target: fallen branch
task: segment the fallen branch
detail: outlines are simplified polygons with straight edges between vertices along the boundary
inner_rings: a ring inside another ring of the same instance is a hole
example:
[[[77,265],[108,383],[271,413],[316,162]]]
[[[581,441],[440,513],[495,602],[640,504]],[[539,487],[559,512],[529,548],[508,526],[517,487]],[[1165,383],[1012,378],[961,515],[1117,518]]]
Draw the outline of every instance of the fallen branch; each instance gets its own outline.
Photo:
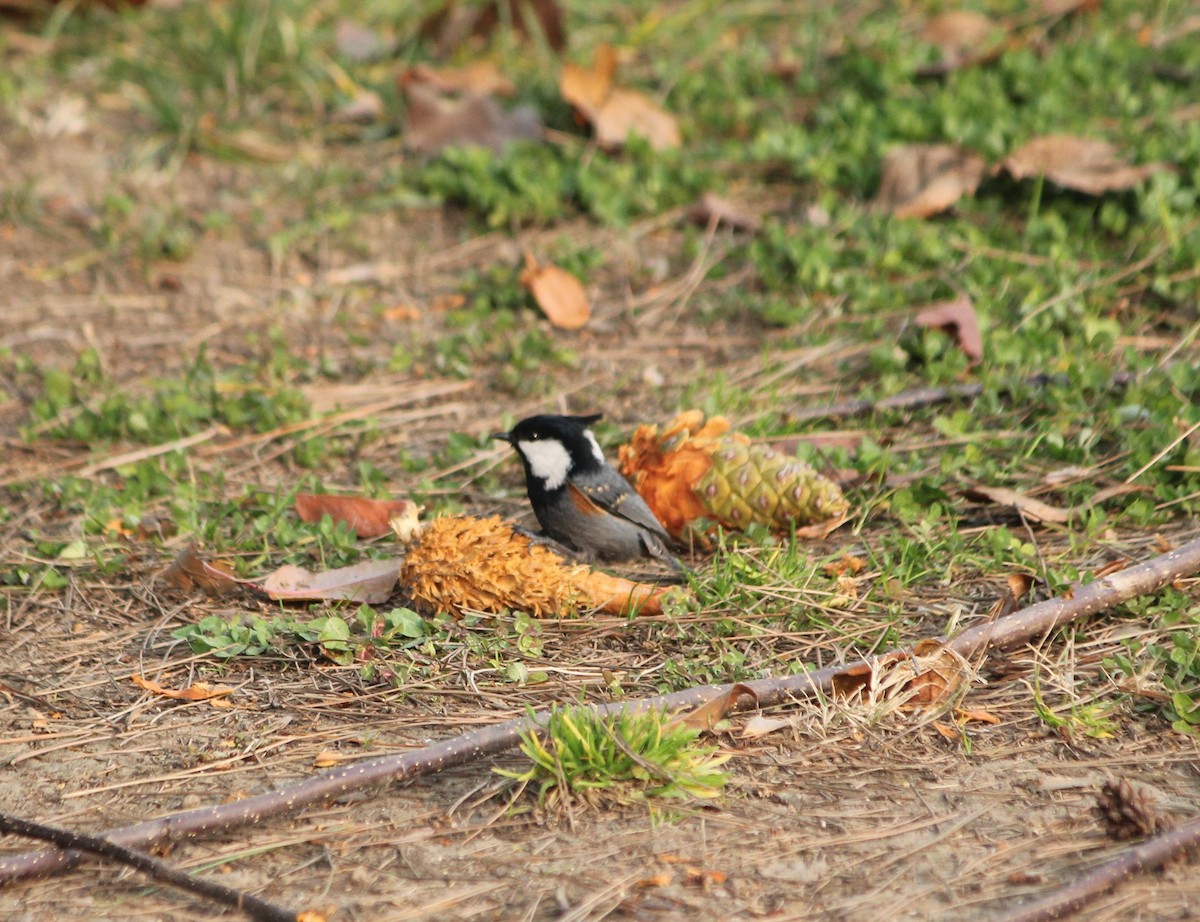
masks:
[[[243,911],[258,922],[295,922],[297,914],[256,897],[183,872],[147,854],[121,846],[102,838],[74,832],[63,828],[37,823],[0,812],[0,833],[8,833],[45,840],[65,848],[89,852],[132,867],[159,881]]]
[[[167,841],[194,838],[216,831],[225,832],[389,781],[406,781],[516,748],[523,732],[545,726],[549,710],[476,730],[415,751],[357,762],[284,788],[229,803],[189,811],[104,832],[103,837],[121,845],[144,847]],[[966,659],[986,651],[1011,647],[1137,596],[1155,591],[1177,579],[1200,572],[1200,542],[1198,538],[1168,553],[1087,584],[1073,586],[1068,597],[1043,601],[999,620],[978,625],[957,636],[947,646]],[[881,657],[912,652],[906,648],[843,666],[829,667],[802,674],[743,683],[762,708],[830,693],[835,675],[867,667]],[[77,851],[54,850],[0,857],[0,884],[71,867],[81,858]],[[697,707],[716,696],[728,695],[734,686],[703,686],[657,697],[592,706],[598,713],[636,712],[652,708],[684,709]],[[749,696],[734,704],[734,710],[754,705]]]
[[[891,396],[877,399],[849,399],[822,406],[797,409],[787,412],[787,420],[792,423],[860,416],[875,412],[917,409],[956,400],[970,400],[981,395],[984,389],[982,383],[972,382],[939,387],[923,387],[910,389]],[[1040,372],[1023,380],[1016,386],[1034,388],[1041,388],[1055,382],[1060,377]],[[1133,374],[1126,372],[1121,372],[1113,375],[1109,382],[1111,389],[1123,387],[1133,380]],[[1006,392],[1014,391],[1016,387],[1010,386],[1002,389]]]
[[[1200,817],[1177,828],[1153,837],[1123,852],[1113,859],[1100,865],[1085,875],[1000,919],[1000,922],[1054,922],[1070,915],[1099,898],[1116,886],[1136,874],[1157,869],[1170,860],[1193,848],[1200,846]]]

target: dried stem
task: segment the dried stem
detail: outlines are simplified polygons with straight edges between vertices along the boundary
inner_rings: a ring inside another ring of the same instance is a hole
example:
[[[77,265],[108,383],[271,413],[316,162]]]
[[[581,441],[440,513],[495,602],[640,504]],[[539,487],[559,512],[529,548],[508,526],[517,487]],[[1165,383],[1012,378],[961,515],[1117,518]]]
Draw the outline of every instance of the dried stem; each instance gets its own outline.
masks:
[[[969,382],[940,387],[924,387],[907,390],[891,396],[878,399],[849,399],[822,406],[790,410],[787,415],[790,422],[808,422],[825,419],[835,419],[865,415],[874,412],[917,409],[956,400],[970,400],[983,394],[983,385],[977,382]],[[1055,380],[1054,376],[1044,373],[1040,373],[1022,380],[1019,386],[1037,388],[1046,386]],[[1133,374],[1121,372],[1112,376],[1108,386],[1115,388],[1123,387],[1133,379]]]
[[[229,803],[189,811],[112,830],[103,837],[126,846],[147,846],[160,842],[198,837],[216,831],[225,832],[389,781],[406,781],[516,748],[523,732],[544,726],[551,712],[546,711],[477,730],[411,752],[366,760],[334,770],[288,787]],[[1139,595],[1156,591],[1174,580],[1200,572],[1200,542],[1198,538],[1168,553],[1087,584],[1073,586],[1069,597],[1043,601],[1002,619],[970,628],[947,645],[963,657],[1014,646]],[[743,683],[756,697],[758,706],[770,706],[830,693],[834,677],[849,670],[868,668],[876,658],[806,673]],[[0,857],[0,884],[68,868],[80,859],[78,851],[55,850]],[[728,695],[733,685],[697,687],[664,696],[592,706],[601,713],[636,712],[651,708],[692,709],[716,696]],[[740,698],[746,708],[754,699]],[[887,656],[910,649],[879,654]]]
[[[1160,834],[1124,851],[1115,858],[1098,866],[1090,872],[1040,899],[1001,918],[1000,922],[1054,922],[1069,916],[1137,873],[1156,869],[1187,850],[1200,846],[1200,817],[1170,831]]]
[[[251,918],[263,922],[295,922],[298,914],[282,908],[251,895],[185,873],[147,854],[124,847],[102,838],[74,832],[70,830],[34,822],[0,812],[0,832],[45,840],[64,848],[89,852],[132,867],[159,881],[243,911]]]

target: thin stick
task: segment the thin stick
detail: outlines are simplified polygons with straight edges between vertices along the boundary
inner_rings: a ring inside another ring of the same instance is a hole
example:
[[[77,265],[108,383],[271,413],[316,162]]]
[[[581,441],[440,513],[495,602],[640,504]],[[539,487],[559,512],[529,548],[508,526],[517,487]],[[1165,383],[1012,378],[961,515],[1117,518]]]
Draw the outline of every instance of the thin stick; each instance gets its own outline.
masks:
[[[407,753],[384,756],[341,767],[296,784],[234,802],[184,812],[108,831],[103,837],[123,845],[140,846],[201,836],[216,831],[226,832],[389,781],[408,781],[510,750],[520,743],[522,734],[545,726],[551,711],[545,711],[486,727]],[[1169,552],[1087,584],[1072,586],[1068,597],[1045,600],[994,622],[985,622],[959,635],[946,645],[964,658],[1017,645],[1077,619],[1081,619],[1200,571],[1200,538]],[[762,707],[830,694],[835,677],[850,670],[869,669],[879,656],[841,666],[829,667],[802,674],[744,682]],[[651,708],[692,709],[716,696],[729,694],[734,684],[702,686],[663,696],[591,706],[599,714],[636,713]],[[69,868],[81,858],[78,852],[55,850],[0,857],[0,883]],[[751,700],[744,696],[732,705],[734,710],[753,705]],[[912,656],[911,648],[880,654],[884,657],[900,652]]]
[[[915,409],[947,402],[958,399],[972,399],[983,394],[983,385],[976,382],[951,385],[946,387],[925,387],[909,389],[892,396],[875,400],[860,398],[841,401],[823,406],[788,411],[787,417],[789,422],[803,422],[859,416],[878,411]],[[1044,387],[1053,382],[1054,377],[1045,373],[1038,373],[1021,381],[1018,386],[1031,387]],[[1121,387],[1133,380],[1133,374],[1126,372],[1121,372],[1113,375],[1109,382],[1111,388]],[[1009,386],[1003,389],[1010,392],[1015,387]]]
[[[1141,468],[1126,479],[1125,483],[1131,483],[1160,461],[1172,450],[1183,441],[1194,433],[1200,426],[1200,419],[1196,423],[1191,426],[1172,441]]]
[[[1000,922],[1053,922],[1071,915],[1135,874],[1160,868],[1166,862],[1192,848],[1200,846],[1200,817],[1175,829],[1153,837],[1123,852],[1113,859],[1100,865],[1088,873],[1031,904],[1020,907],[1010,915],[1001,917]]]
[[[124,847],[102,838],[30,821],[0,812],[0,833],[8,833],[45,840],[65,848],[89,852],[132,867],[159,881],[245,912],[250,918],[264,922],[296,922],[297,914],[256,897],[183,872],[147,854]]]

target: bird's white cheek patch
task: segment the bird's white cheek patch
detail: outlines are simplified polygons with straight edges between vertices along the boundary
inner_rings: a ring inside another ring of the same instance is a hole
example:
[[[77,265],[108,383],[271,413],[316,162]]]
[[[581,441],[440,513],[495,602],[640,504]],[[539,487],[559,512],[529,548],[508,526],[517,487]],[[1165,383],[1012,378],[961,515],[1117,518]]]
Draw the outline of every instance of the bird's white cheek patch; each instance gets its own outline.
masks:
[[[532,473],[543,481],[547,490],[557,489],[565,483],[571,466],[570,456],[563,444],[555,440],[539,440],[537,441],[518,441],[518,448],[529,463]]]
[[[605,465],[606,461],[601,448],[593,433],[589,430],[585,430],[584,434],[592,449],[594,456],[601,463]]]

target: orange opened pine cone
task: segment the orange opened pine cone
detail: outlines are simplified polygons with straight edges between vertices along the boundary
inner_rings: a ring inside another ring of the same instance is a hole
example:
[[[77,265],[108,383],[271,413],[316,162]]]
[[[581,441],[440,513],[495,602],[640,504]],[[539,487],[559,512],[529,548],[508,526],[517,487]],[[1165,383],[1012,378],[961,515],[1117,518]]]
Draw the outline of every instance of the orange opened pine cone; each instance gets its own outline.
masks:
[[[496,516],[481,519],[465,516],[449,516],[431,520],[409,548],[401,568],[401,579],[417,602],[457,616],[466,610],[497,612],[507,609],[522,610],[536,616],[571,614],[584,609],[599,609],[614,614],[625,614],[632,608],[644,614],[661,614],[663,596],[672,588],[639,583],[606,574],[584,565],[567,564],[549,548],[532,542]]]
[[[754,444],[743,434],[730,431],[730,424],[723,416],[707,419],[700,409],[681,413],[660,432],[656,426],[643,425],[635,432],[631,442],[619,449],[620,469],[674,538],[708,544],[704,530],[716,524],[739,532],[755,522],[781,533],[794,528],[805,537],[821,537],[844,522],[850,507],[839,486],[802,461],[786,457],[768,447]]]

